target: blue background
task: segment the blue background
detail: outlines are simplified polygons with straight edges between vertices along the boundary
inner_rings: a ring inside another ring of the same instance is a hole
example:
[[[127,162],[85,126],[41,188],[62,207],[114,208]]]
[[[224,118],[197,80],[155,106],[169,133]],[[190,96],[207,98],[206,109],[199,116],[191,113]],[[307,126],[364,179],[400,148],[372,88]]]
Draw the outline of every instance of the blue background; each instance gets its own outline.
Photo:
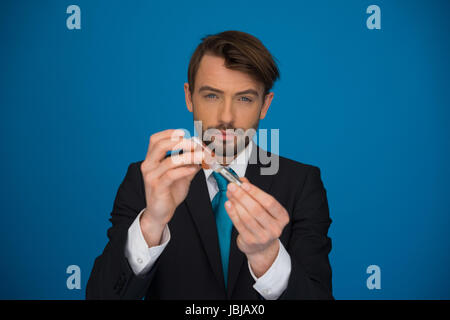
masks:
[[[332,262],[334,294],[337,299],[450,299],[449,242],[450,116],[449,74],[450,1],[233,1],[0,1],[0,88],[1,172],[0,191],[1,299],[84,299],[86,283],[95,258],[107,243],[106,231],[114,197],[130,163],[145,158],[149,136],[156,131],[180,127],[192,130],[192,117],[185,107],[183,87],[191,54],[203,36],[232,29],[248,32],[260,38],[279,61],[281,79],[274,87],[275,97],[266,119],[261,122],[260,128],[280,128],[280,155],[319,166],[328,195],[332,223],[329,234],[333,241]],[[81,7],[81,30],[68,30],[66,8],[73,3]],[[373,263],[381,267],[381,290],[368,290],[366,268]],[[381,7],[381,30],[368,30],[366,9],[371,3]],[[81,290],[68,290],[66,268],[73,263],[81,268]]]

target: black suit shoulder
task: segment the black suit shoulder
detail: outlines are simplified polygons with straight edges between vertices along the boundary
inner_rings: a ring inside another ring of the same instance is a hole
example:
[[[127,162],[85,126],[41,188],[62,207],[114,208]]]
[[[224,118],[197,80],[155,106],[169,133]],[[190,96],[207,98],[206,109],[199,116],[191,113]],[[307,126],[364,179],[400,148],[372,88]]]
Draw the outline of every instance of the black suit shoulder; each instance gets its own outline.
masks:
[[[272,190],[282,190],[283,193],[295,193],[295,197],[298,198],[304,189],[312,186],[314,188],[321,188],[325,191],[321,176],[321,170],[318,166],[290,159],[279,155],[269,153],[268,152],[268,157],[270,157],[272,162],[278,163],[278,168],[277,172],[273,174],[273,179]]]
[[[310,164],[308,164],[287,158],[282,156],[278,156],[280,163],[280,173],[283,177],[287,176],[285,177],[293,176],[293,173],[295,173],[297,177],[302,176],[306,177],[311,171],[315,171],[319,173],[320,173],[320,168],[317,166]]]

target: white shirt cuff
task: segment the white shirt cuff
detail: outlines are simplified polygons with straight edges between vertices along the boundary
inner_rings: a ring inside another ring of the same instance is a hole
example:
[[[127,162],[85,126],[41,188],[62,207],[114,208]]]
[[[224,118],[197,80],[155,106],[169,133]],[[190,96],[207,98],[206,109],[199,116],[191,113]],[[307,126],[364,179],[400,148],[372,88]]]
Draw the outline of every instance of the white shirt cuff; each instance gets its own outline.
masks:
[[[161,244],[160,245],[149,248],[145,240],[140,227],[140,217],[145,209],[145,207],[138,215],[128,230],[128,235],[125,250],[125,255],[128,260],[129,264],[135,275],[142,275],[148,272],[167,245],[170,240],[170,231],[167,224],[165,227],[162,234]]]
[[[280,240],[278,240],[280,245],[278,254],[274,262],[270,268],[259,278],[255,276],[252,270],[249,261],[248,263],[248,267],[252,276],[256,282],[252,287],[259,293],[267,300],[274,300],[278,299],[287,287],[291,271],[291,260],[290,256],[284,247]]]

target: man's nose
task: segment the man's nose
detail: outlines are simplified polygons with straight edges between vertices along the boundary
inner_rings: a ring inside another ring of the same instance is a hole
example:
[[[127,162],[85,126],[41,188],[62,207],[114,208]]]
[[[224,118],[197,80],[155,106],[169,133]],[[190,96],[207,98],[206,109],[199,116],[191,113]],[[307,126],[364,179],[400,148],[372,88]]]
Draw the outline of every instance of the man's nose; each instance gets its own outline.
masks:
[[[232,102],[230,101],[225,101],[220,111],[218,116],[219,118],[218,120],[223,123],[229,123],[233,122],[233,117]]]

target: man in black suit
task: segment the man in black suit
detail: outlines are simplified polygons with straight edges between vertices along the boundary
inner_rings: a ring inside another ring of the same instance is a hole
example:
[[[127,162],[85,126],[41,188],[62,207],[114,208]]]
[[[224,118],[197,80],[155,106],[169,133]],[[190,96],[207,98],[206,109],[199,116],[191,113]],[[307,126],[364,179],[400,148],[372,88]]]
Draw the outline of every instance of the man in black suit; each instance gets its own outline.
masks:
[[[247,133],[258,128],[259,120],[265,117],[274,95],[270,90],[280,73],[270,53],[257,38],[239,31],[228,31],[203,38],[191,58],[185,90],[186,103],[196,122],[196,128],[206,145],[214,150],[216,159],[239,176],[242,184],[229,183],[210,168],[198,165],[205,159],[204,151],[192,147],[192,141],[183,137],[183,130],[167,130],[151,135],[146,159],[131,164],[116,196],[111,217],[112,226],[108,231],[109,242],[103,252],[95,261],[86,291],[87,299],[224,299],[332,299],[331,270],[328,258],[332,240],[326,235],[331,222],[325,190],[317,167],[300,163],[266,152],[255,144]],[[167,155],[169,151],[182,149],[177,161]]]

